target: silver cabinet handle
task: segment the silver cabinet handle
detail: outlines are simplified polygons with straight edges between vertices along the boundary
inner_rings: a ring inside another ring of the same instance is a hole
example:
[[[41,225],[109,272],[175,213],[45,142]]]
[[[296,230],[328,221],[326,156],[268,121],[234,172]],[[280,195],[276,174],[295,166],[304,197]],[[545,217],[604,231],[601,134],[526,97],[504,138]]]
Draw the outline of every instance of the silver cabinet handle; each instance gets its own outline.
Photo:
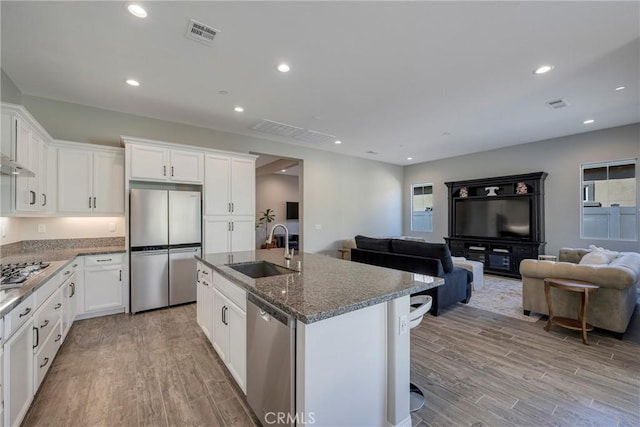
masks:
[[[53,341],[58,342],[59,342],[61,338],[61,334],[58,334],[56,339]]]
[[[174,174],[174,168],[175,167],[171,166],[171,175],[173,178]]]
[[[92,206],[91,200],[91,197],[89,197],[89,206],[90,210]]]
[[[35,205],[36,203],[36,193],[34,191],[30,190],[30,197],[31,197],[29,205]]]
[[[71,273],[68,269],[67,271],[65,271],[64,275],[69,275]]]
[[[42,365],[40,365],[40,369],[41,368],[45,367],[48,363],[49,362],[49,358],[47,357],[46,356]]]
[[[42,206],[46,206],[47,202],[47,198],[45,193],[42,193],[43,201]]]
[[[19,317],[23,317],[27,315],[31,312],[31,308],[27,307],[24,312],[19,315]]]
[[[112,261],[112,258],[108,258],[110,259],[101,259],[95,260],[98,262],[103,262]]]
[[[232,220],[231,225],[231,231],[234,231],[234,223]]]
[[[63,304],[59,303],[55,305],[54,309],[57,310],[61,308],[63,306],[61,305]]]
[[[234,212],[235,208],[233,201],[231,204],[231,212]]]
[[[45,319],[44,323],[40,326],[40,328],[44,328],[50,323],[48,319]]]
[[[122,270],[119,270],[119,281],[122,282]]]
[[[35,332],[35,341],[33,346],[32,346],[34,349],[38,347],[39,345],[39,330],[37,327],[33,327],[33,331]]]
[[[163,165],[163,176],[166,176],[166,165]]]
[[[75,268],[79,265],[77,264],[75,264],[71,267]]]
[[[96,197],[93,197],[93,207],[95,210],[96,206]]]
[[[71,298],[75,295],[75,283],[71,283],[70,285],[72,290],[72,292],[70,296],[68,297]]]
[[[231,212],[231,204],[229,201],[228,206],[228,212]]]

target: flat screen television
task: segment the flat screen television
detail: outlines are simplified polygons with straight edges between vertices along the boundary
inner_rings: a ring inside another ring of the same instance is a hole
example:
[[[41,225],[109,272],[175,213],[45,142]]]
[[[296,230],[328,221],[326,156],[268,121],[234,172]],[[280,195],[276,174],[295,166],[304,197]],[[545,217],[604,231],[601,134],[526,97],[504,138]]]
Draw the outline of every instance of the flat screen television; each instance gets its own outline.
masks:
[[[287,220],[294,219],[299,219],[299,215],[298,208],[299,203],[297,202],[286,202],[286,218]]]
[[[528,197],[521,198],[497,199],[460,199],[455,201],[455,222],[454,237],[496,238],[527,241],[531,239],[531,222],[532,218],[531,209],[532,200]]]

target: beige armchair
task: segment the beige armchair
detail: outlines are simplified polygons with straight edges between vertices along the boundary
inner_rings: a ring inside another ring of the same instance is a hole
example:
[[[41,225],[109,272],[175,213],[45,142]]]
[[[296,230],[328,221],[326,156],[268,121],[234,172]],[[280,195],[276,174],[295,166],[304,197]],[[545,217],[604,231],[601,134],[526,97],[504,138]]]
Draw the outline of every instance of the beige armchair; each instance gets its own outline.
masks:
[[[532,312],[548,314],[544,290],[544,279],[553,277],[586,281],[597,285],[601,288],[590,296],[586,321],[596,327],[615,332],[620,339],[626,330],[638,298],[638,287],[640,276],[640,253],[624,252],[606,264],[578,264],[588,250],[565,248],[559,251],[558,262],[551,261],[523,260],[520,265],[523,287],[523,308],[525,316]],[[575,294],[556,289],[551,289],[554,315],[564,317],[575,318],[578,312],[579,300]]]

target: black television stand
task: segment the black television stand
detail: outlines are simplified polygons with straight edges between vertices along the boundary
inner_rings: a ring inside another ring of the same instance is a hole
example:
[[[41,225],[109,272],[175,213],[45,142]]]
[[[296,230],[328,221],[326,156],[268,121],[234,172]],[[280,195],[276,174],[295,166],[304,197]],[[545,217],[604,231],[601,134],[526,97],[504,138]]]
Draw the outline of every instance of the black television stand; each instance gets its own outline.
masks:
[[[448,189],[449,213],[449,237],[445,238],[453,256],[462,256],[470,260],[483,262],[485,272],[512,277],[520,277],[519,270],[520,262],[524,259],[535,258],[544,253],[545,240],[544,233],[544,183],[547,173],[543,172],[536,172],[524,174],[451,182],[446,182]],[[482,237],[458,237],[465,235],[463,230],[456,230],[456,202],[462,203],[466,200],[481,200],[498,199],[509,200],[518,199],[530,201],[530,236],[525,240],[519,240],[511,238]]]
[[[471,260],[483,263],[485,272],[504,276],[520,278],[519,269],[520,262],[524,259],[533,258],[537,258],[539,254],[543,254],[545,242],[511,242],[495,240],[482,240],[451,237],[444,238],[449,247],[453,256],[461,256]]]

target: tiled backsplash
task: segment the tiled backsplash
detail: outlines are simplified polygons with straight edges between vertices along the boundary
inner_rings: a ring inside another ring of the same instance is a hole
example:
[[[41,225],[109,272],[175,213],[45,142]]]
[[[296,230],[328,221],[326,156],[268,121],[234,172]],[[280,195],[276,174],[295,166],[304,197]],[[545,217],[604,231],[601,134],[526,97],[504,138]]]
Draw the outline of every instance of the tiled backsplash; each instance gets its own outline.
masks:
[[[119,237],[91,238],[69,239],[27,240],[0,246],[0,257],[15,255],[27,252],[49,250],[82,248],[99,247],[120,246],[124,246],[125,242],[125,238],[121,236]]]

